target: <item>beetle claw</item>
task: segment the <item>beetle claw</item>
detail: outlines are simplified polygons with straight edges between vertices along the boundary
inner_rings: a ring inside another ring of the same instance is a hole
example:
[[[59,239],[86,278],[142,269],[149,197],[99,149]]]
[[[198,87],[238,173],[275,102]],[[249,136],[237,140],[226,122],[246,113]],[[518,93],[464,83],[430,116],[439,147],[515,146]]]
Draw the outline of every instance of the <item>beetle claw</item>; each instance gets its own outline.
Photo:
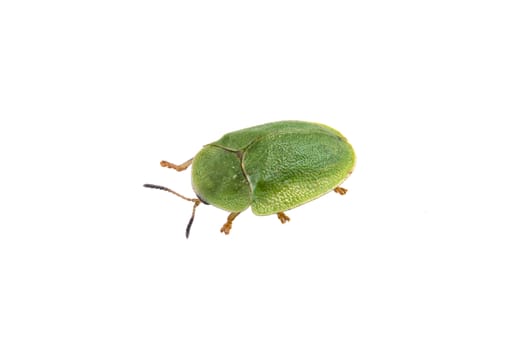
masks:
[[[226,234],[224,235],[228,235],[230,232],[232,225],[230,222],[228,222],[224,224],[220,230],[220,232]]]
[[[334,192],[338,193],[338,194],[342,195],[346,194],[348,190],[344,188],[340,187],[336,187],[335,189],[334,187]]]
[[[226,234],[224,235],[228,235],[229,234],[232,227],[232,223],[235,218],[241,213],[239,212],[235,212],[237,213],[230,213],[227,219],[227,221],[222,227],[220,230],[220,232]]]
[[[283,224],[291,220],[290,219],[284,212],[278,212],[277,214],[278,218],[281,222]]]

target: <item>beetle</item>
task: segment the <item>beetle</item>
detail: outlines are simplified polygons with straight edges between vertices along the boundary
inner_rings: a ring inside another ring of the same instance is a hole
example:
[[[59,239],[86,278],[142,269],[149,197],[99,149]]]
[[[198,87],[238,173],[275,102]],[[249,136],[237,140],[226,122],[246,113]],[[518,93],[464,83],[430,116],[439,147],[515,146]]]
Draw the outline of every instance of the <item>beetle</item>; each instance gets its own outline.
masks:
[[[194,203],[191,217],[186,228],[186,238],[189,237],[197,206],[202,203],[211,205],[229,212],[226,222],[219,231],[229,235],[234,220],[239,214],[250,207],[255,215],[261,216],[275,214],[283,224],[291,220],[284,212],[320,197],[332,191],[342,195],[348,191],[339,186],[352,173],[355,163],[355,153],[347,139],[338,131],[323,124],[301,121],[278,121],[247,128],[225,134],[218,140],[206,145],[191,159],[179,165],[162,160],[160,165],[180,172],[192,165],[192,186],[197,198],[189,198],[163,186],[148,184],[143,186],[173,193],[181,198]]]

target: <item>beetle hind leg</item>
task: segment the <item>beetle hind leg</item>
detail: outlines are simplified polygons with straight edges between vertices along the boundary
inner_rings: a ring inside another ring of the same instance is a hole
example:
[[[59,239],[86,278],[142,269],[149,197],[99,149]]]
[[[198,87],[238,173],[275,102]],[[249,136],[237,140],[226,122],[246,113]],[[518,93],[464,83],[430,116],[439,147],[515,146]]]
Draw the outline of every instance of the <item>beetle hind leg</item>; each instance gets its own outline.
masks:
[[[185,170],[192,164],[193,158],[179,165],[174,164],[163,160],[163,161],[159,162],[162,167],[166,167],[172,169],[173,169],[179,172]]]
[[[278,212],[277,214],[278,218],[281,222],[283,224],[291,220],[290,219],[284,212]]]
[[[220,232],[225,233],[223,234],[228,235],[229,234],[232,227],[232,223],[235,218],[241,213],[239,212],[233,212],[235,213],[230,213],[228,216],[227,221],[222,227],[220,230]]]
[[[334,192],[335,192],[341,195],[345,195],[346,194],[348,190],[342,187],[341,187],[337,186],[339,187],[334,188]]]

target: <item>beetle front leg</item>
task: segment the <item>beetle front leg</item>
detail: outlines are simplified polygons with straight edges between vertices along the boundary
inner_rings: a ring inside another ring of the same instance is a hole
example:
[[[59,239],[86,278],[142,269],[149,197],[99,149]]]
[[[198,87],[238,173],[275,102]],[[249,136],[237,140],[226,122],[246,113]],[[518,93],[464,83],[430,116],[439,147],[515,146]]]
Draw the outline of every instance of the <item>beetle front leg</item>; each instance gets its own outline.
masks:
[[[192,164],[193,158],[179,165],[174,164],[163,160],[160,163],[161,166],[173,169],[179,172],[185,170]]]
[[[337,193],[341,195],[342,195],[346,194],[348,190],[344,188],[340,187],[337,187],[333,190]]]
[[[290,219],[284,212],[278,212],[277,214],[278,218],[281,222],[283,224],[291,220]]]
[[[241,213],[239,212],[233,212],[235,213],[230,213],[228,216],[227,221],[222,227],[220,230],[220,232],[225,233],[223,234],[228,235],[229,234],[232,227],[232,223],[235,218]]]

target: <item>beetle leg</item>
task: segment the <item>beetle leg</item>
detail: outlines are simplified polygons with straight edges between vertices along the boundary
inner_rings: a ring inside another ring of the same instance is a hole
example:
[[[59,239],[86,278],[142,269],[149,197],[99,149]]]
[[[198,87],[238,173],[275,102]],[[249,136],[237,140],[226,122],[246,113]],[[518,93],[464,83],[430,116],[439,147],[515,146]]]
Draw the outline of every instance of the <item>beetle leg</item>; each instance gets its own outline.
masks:
[[[343,195],[347,193],[347,189],[341,187],[337,187],[333,190],[337,193],[341,195]]]
[[[278,218],[281,222],[283,224],[291,220],[290,219],[284,212],[278,212],[277,214]]]
[[[163,167],[174,169],[179,172],[185,170],[192,164],[193,158],[179,165],[174,164],[163,160],[163,161],[160,162],[160,165]]]
[[[228,235],[229,234],[232,227],[232,223],[235,218],[241,213],[239,212],[233,212],[235,213],[230,213],[228,216],[227,221],[222,227],[220,230],[220,232],[225,233],[223,234]]]

